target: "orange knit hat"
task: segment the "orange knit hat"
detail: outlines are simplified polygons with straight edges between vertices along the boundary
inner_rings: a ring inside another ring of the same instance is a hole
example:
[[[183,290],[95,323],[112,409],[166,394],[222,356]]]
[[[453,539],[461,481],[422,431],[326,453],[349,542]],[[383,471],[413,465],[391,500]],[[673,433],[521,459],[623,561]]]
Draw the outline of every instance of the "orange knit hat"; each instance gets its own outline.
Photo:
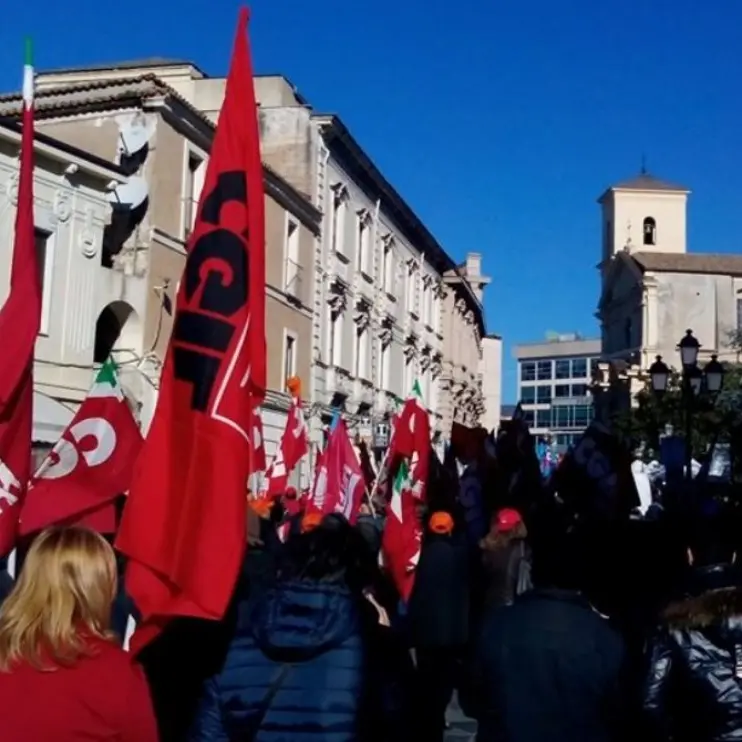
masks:
[[[313,512],[303,515],[301,522],[301,532],[305,533],[315,529],[321,524],[323,517],[321,513]]]
[[[438,534],[449,534],[453,531],[454,523],[452,516],[448,512],[442,511],[436,511],[431,516],[429,520],[429,527],[432,532]]]
[[[249,505],[260,518],[269,518],[272,510],[273,502],[269,498],[263,497],[262,497],[249,501]]]

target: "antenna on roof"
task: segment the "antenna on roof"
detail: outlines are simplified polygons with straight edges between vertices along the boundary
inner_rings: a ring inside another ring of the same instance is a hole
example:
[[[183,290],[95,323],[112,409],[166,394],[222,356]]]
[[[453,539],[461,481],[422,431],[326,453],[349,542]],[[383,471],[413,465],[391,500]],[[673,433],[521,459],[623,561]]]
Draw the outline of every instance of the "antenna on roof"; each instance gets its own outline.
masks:
[[[641,158],[641,167],[640,174],[643,175],[647,175],[646,156],[646,154],[642,153]]]

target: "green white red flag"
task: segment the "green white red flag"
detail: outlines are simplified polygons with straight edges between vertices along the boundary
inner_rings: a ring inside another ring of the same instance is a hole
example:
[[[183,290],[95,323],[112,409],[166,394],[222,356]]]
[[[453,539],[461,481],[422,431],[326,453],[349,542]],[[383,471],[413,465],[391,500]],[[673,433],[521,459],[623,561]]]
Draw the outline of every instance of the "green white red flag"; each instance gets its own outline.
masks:
[[[40,273],[36,251],[33,206],[34,139],[34,76],[30,42],[27,41],[23,80],[23,104],[20,166],[9,295],[0,312],[0,334],[3,344],[3,356],[0,365],[0,555],[8,554],[14,547],[19,516],[30,474],[33,420],[33,368],[34,348],[41,321],[41,296]]]
[[[120,384],[115,363],[110,358],[100,370],[89,393],[60,439],[35,473],[21,511],[20,534],[25,535],[37,532],[51,525],[75,522],[84,522],[104,532],[113,532],[115,528],[113,500],[129,489],[143,439]]]
[[[429,469],[430,449],[430,426],[428,413],[423,403],[420,385],[416,380],[412,391],[396,421],[387,458],[391,471],[395,472],[390,499],[387,504],[385,525],[382,544],[384,563],[401,597],[407,601],[412,591],[415,569],[419,560],[422,534],[422,527],[417,510],[424,501]]]

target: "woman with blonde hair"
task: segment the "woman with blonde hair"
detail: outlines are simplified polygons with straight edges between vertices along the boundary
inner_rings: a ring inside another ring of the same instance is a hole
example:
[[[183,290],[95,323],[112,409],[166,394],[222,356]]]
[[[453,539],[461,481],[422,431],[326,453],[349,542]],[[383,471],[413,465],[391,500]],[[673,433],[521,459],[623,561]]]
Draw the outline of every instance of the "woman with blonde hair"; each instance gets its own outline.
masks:
[[[144,673],[115,642],[110,630],[111,607],[117,590],[117,572],[114,551],[101,535],[83,528],[50,528],[40,534],[31,545],[17,583],[0,609],[0,736],[4,742],[67,742],[116,740],[120,742],[157,742],[157,728]]]

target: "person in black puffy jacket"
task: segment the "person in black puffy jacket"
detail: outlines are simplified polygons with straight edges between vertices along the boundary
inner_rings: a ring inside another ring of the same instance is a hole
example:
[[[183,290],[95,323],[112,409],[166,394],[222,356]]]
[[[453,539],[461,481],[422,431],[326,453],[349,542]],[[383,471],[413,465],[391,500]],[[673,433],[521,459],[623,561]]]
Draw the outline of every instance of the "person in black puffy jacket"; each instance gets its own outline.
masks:
[[[392,739],[408,739],[408,732],[397,723],[399,710],[386,705],[391,680],[383,673],[393,662],[394,649],[380,624],[383,611],[365,595],[370,569],[369,553],[362,536],[343,519],[329,515],[319,526],[289,539],[275,582],[257,596],[237,600],[237,624],[222,668],[205,683],[198,711],[188,739],[192,742],[325,742],[387,742]]]
[[[670,604],[663,613],[663,624],[649,646],[649,670],[644,690],[644,707],[655,739],[677,742],[734,742],[742,739],[742,592],[739,569],[734,566],[734,543],[729,520],[717,517],[699,522],[691,535],[688,553],[692,567],[686,597]]]

